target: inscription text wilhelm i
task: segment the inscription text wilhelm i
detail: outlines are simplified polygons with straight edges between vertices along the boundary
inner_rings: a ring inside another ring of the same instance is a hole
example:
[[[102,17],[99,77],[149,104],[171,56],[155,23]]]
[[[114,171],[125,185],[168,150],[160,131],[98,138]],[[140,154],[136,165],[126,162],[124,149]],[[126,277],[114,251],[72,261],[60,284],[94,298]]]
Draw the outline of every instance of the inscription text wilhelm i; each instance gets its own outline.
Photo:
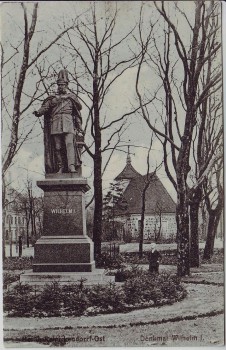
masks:
[[[51,213],[54,214],[72,214],[76,212],[75,209],[70,209],[66,208],[64,209],[58,208],[54,208],[56,209],[51,209]]]

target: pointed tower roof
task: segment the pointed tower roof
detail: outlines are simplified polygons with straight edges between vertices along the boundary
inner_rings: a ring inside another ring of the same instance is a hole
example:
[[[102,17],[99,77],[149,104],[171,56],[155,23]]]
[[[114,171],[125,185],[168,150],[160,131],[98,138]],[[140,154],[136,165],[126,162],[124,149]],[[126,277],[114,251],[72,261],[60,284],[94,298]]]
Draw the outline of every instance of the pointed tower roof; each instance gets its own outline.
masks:
[[[136,171],[133,167],[131,163],[131,157],[129,147],[128,145],[128,151],[126,165],[124,169],[122,171],[115,179],[116,180],[120,180],[127,179],[129,180],[134,178],[138,176],[141,176],[141,174]]]
[[[155,173],[149,173],[152,179],[146,191],[146,204],[145,215],[156,215],[157,209],[161,210],[162,213],[175,213],[176,207],[175,203],[166,189],[162,183],[159,179]],[[142,210],[142,194],[144,187],[146,183],[146,179],[147,175],[142,176],[140,175],[133,178],[129,183],[123,194],[123,202],[118,202],[115,207],[115,214],[120,216],[123,215],[140,214]]]

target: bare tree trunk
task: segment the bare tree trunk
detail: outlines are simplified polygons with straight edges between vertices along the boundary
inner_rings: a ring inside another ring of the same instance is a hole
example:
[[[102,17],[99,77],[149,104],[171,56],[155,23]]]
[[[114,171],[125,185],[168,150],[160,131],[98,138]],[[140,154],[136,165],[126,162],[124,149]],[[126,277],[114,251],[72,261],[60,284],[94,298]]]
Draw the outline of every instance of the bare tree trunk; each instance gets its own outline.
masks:
[[[198,229],[199,223],[198,219],[199,207],[198,203],[194,203],[190,205],[190,232],[191,236],[190,243],[190,267],[199,267],[199,234]]]
[[[139,258],[142,259],[143,255],[143,246],[144,228],[145,210],[146,195],[146,191],[148,187],[149,183],[148,185],[147,183],[143,190],[142,195],[142,201],[141,218],[141,223],[139,237]]]
[[[29,214],[31,226],[31,237],[34,238],[34,230],[33,221],[33,217],[32,202],[32,197],[31,190],[29,190]]]
[[[101,167],[101,157],[100,153],[95,155],[94,168],[94,195],[95,199],[94,218],[93,236],[94,246],[94,255],[95,259],[97,259],[99,255],[100,257],[101,251],[101,246],[102,224],[102,188]]]
[[[177,273],[179,277],[185,276],[190,274],[190,254],[189,231],[189,216],[188,203],[187,192],[186,177],[183,170],[179,171],[179,167],[178,166],[177,180],[178,184],[177,197],[176,216],[177,228]]]
[[[158,225],[155,225],[155,241],[156,243],[160,240],[162,228],[162,215],[161,206],[160,208],[158,204],[157,207],[157,217],[159,220],[159,226],[158,231],[156,226]]]
[[[2,255],[3,261],[5,260],[6,256],[5,246],[6,242],[5,236],[6,224],[6,212],[5,207],[6,201],[6,190],[5,177],[6,176],[2,175],[2,199],[3,217],[2,235]]]
[[[32,214],[33,230],[35,238],[35,240],[37,240],[37,236],[36,223],[36,218],[35,205],[34,201],[35,201],[33,197],[32,198]]]
[[[5,246],[5,230],[6,214],[4,208],[3,211],[3,218],[2,233],[2,255],[3,261],[4,261],[6,257]]]
[[[206,242],[204,250],[203,259],[208,260],[210,260],[213,255],[214,249],[214,241],[216,236],[217,230],[221,215],[223,207],[223,204],[222,206],[216,209],[210,211],[209,213],[208,230]]]
[[[177,257],[178,255],[177,268],[178,275],[179,277],[183,276],[191,274],[190,273],[190,266],[189,262],[190,258],[189,239],[189,221],[188,208],[184,202],[183,200],[179,200],[177,206],[176,212],[177,230]]]
[[[30,243],[28,231],[27,232],[26,240],[27,242],[27,247],[29,248]]]
[[[148,152],[147,159],[147,172],[146,176],[145,183],[142,193],[142,200],[141,219],[141,224],[139,236],[139,258],[141,259],[143,256],[143,247],[144,229],[145,210],[146,208],[146,192],[149,186],[152,179],[153,179],[153,175],[155,175],[157,168],[157,166],[154,173],[153,174],[149,174],[150,165],[149,161],[149,157],[153,142],[153,133],[152,133],[150,145]]]
[[[201,203],[202,195],[202,191],[200,187],[199,186],[193,195],[193,197],[190,203],[190,267],[199,267],[200,263],[199,256],[199,208]]]
[[[12,257],[12,237],[11,222],[11,215],[9,218],[9,233],[10,247],[10,257]]]
[[[208,260],[212,258],[214,247],[215,233],[215,215],[214,210],[211,210],[210,214],[209,212],[208,230],[207,233],[207,237],[205,246],[204,250],[203,259]]]
[[[94,219],[93,235],[94,247],[94,258],[96,259],[100,256],[101,252],[101,247],[102,225],[102,211],[103,207],[102,188],[102,165],[101,142],[101,130],[100,126],[99,103],[99,97],[98,82],[97,78],[98,74],[98,49],[96,53],[94,65],[93,93],[94,122],[95,143],[94,166],[94,196],[95,200]]]
[[[207,235],[207,231],[208,215],[206,210],[204,206],[204,203],[201,208],[202,223],[201,226],[201,236],[202,240],[204,237],[206,240]]]
[[[41,214],[38,214],[39,226],[39,233],[38,238],[42,236],[43,232],[43,228],[42,221],[40,215]]]
[[[26,233],[27,247],[29,247],[28,243],[29,241],[29,230],[30,216],[30,212],[28,208],[26,206],[26,212],[25,210],[26,214]]]
[[[224,192],[222,184],[221,173],[221,172],[223,165],[223,158],[222,158],[216,170],[216,178],[218,194],[218,199],[216,207],[213,210],[211,207],[210,199],[208,195],[205,197],[207,208],[209,214],[208,223],[208,229],[206,242],[204,252],[203,259],[209,260],[213,256],[214,246],[214,241],[216,236],[218,225],[219,224],[223,208],[224,208]],[[206,187],[204,187],[204,188],[206,192]]]

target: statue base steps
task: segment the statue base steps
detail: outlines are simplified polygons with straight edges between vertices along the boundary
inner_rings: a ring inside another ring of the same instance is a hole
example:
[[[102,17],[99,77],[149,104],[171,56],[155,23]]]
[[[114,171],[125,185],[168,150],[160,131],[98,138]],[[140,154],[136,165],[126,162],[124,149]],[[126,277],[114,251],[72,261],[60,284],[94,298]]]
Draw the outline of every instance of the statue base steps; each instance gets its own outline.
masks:
[[[31,270],[20,276],[20,282],[24,284],[28,284],[37,287],[38,289],[43,287],[47,284],[52,284],[50,283],[56,282],[61,285],[70,284],[79,284],[82,280],[85,285],[104,284],[110,283],[115,283],[115,276],[106,276],[103,269],[95,269],[91,272],[50,272],[52,273],[42,272],[36,273]]]

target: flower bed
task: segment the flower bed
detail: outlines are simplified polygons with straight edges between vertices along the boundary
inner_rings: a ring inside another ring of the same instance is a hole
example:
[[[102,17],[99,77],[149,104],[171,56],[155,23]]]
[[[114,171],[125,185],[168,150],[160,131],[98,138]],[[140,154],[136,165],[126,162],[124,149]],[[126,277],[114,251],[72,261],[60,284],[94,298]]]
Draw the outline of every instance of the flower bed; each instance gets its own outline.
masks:
[[[186,296],[186,291],[176,276],[164,273],[159,275],[154,275],[140,269],[136,269],[133,276],[129,276],[124,283],[119,285],[112,283],[105,285],[95,285],[91,287],[85,286],[83,281],[78,284],[61,286],[56,283],[49,284],[41,291],[36,291],[34,287],[27,285],[18,284],[4,292],[4,311],[8,316],[29,317],[73,316],[92,315],[107,313],[123,312],[127,312],[133,309],[170,304],[180,300]]]

